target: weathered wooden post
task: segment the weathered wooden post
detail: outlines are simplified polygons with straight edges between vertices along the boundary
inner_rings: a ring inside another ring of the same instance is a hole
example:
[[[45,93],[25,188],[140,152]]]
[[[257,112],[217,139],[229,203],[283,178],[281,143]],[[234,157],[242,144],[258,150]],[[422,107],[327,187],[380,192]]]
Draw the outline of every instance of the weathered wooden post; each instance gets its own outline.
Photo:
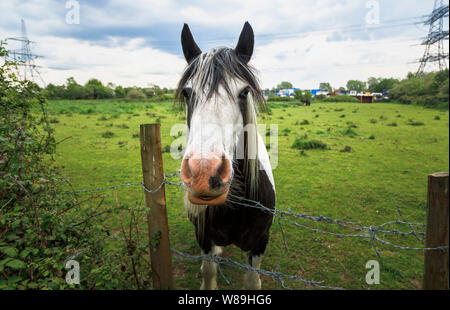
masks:
[[[169,233],[166,206],[163,165],[161,147],[160,124],[145,124],[140,126],[140,134],[141,154],[143,177],[145,189],[145,200],[148,211],[148,225],[153,286],[156,289],[173,289],[172,266],[169,238]]]
[[[428,176],[428,191],[427,214],[426,243],[426,247],[431,248],[449,245],[449,173],[435,173]],[[449,290],[449,248],[443,250],[433,250],[425,251],[425,260],[423,289],[428,290]]]

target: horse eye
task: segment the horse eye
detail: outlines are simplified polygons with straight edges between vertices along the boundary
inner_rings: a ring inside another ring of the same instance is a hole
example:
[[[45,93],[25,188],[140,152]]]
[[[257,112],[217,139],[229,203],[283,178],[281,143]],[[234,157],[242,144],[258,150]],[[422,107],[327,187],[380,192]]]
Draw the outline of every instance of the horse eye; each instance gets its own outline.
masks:
[[[184,88],[181,93],[182,95],[185,99],[189,99],[190,98],[192,93],[192,89],[190,88]]]
[[[246,99],[250,91],[250,87],[249,89],[248,87],[244,89],[239,95],[240,98],[245,99]]]

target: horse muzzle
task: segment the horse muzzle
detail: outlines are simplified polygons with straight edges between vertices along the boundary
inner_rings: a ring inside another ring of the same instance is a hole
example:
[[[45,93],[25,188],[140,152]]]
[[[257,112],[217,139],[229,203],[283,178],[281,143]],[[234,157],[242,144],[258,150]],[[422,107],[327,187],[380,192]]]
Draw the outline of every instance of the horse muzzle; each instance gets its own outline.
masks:
[[[229,191],[231,178],[231,164],[224,152],[221,156],[213,156],[209,158],[195,158],[194,156],[186,157],[183,160],[181,168],[181,178],[188,191],[188,198],[193,204],[202,205],[219,205],[224,203],[227,197]]]

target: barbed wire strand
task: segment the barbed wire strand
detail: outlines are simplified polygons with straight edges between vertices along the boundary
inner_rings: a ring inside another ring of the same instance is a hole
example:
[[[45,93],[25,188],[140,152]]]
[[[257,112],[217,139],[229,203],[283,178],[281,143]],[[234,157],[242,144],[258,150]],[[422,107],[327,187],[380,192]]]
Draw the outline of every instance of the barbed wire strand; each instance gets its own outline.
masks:
[[[282,220],[294,226],[309,230],[318,233],[339,237],[344,237],[368,239],[377,255],[381,264],[383,264],[382,257],[376,246],[376,242],[399,249],[406,250],[446,250],[450,246],[439,246],[431,248],[427,247],[410,247],[398,245],[383,239],[377,237],[377,233],[405,236],[414,235],[419,241],[423,241],[424,232],[417,232],[413,226],[427,226],[422,223],[412,223],[405,220],[399,208],[396,208],[402,220],[389,221],[376,226],[367,226],[360,223],[338,219],[334,219],[322,215],[314,216],[293,212],[290,207],[286,210],[281,210],[276,207],[272,209],[261,204],[260,202],[229,194],[228,201],[246,207],[256,208],[264,212],[269,213],[277,218],[278,223],[282,237],[284,249],[278,260],[274,271],[262,270],[249,265],[240,263],[231,259],[209,254],[195,255],[184,253],[178,250],[171,248],[171,252],[180,258],[185,259],[195,259],[217,263],[219,273],[226,283],[230,285],[230,281],[226,278],[221,269],[221,265],[235,267],[260,274],[271,278],[279,282],[284,289],[292,289],[285,284],[286,280],[295,280],[314,287],[328,289],[344,289],[342,288],[322,285],[323,281],[306,280],[297,275],[289,275],[278,271],[283,256],[288,252],[288,248],[282,224]],[[181,171],[177,171],[171,174],[164,174],[163,180],[159,186],[152,190],[145,187],[144,183],[130,183],[122,184],[106,187],[82,190],[77,190],[70,193],[89,192],[100,191],[122,187],[141,185],[145,191],[152,194],[160,190],[164,184],[185,188],[183,184],[170,182],[166,179],[178,175]],[[292,217],[295,219],[303,219],[337,225],[344,228],[359,232],[354,234],[338,233],[328,231],[301,224],[286,217],[288,216]],[[149,247],[149,244],[132,240],[128,240],[112,235],[107,231],[106,237],[126,242],[131,242]],[[388,225],[405,225],[410,228],[410,232],[405,232],[395,229],[381,229]],[[367,234],[360,234],[363,232]]]

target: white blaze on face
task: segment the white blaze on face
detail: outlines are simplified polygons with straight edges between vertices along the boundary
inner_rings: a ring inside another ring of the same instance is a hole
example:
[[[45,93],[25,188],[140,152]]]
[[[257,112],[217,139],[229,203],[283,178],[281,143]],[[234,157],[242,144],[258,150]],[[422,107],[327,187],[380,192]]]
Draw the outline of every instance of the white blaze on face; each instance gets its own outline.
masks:
[[[230,82],[229,85],[233,95],[233,99],[226,93],[221,85],[217,94],[213,95],[210,99],[206,100],[202,99],[202,94],[195,90],[196,102],[190,122],[186,151],[186,156],[190,158],[199,159],[220,158],[224,153],[230,162],[233,158],[233,156],[236,142],[243,127],[243,120],[239,104],[238,96],[240,92],[246,85],[240,82]]]

